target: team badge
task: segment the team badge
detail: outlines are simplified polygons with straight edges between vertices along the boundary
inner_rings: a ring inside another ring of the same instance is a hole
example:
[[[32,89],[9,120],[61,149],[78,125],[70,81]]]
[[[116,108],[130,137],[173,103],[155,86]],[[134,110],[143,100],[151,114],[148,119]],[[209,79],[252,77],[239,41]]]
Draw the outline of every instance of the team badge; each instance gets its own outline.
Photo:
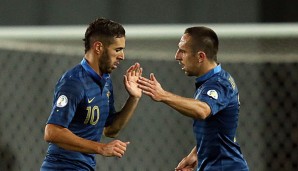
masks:
[[[207,90],[207,95],[211,97],[212,97],[212,98],[217,100],[218,98],[218,93],[214,90],[209,90],[208,92]]]
[[[62,107],[66,106],[68,102],[68,98],[64,95],[61,95],[58,99],[56,105],[58,107]]]
[[[109,90],[107,93],[107,95],[106,93],[108,100],[111,94]]]

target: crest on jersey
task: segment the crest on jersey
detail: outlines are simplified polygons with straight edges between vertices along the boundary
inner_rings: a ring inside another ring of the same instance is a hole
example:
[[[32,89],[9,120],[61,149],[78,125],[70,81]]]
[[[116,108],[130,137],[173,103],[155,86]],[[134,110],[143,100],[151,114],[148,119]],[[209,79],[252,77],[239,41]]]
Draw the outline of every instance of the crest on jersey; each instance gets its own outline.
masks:
[[[207,90],[207,95],[211,97],[212,97],[212,98],[217,100],[218,98],[218,93],[214,90],[209,90],[208,92]]]
[[[68,102],[68,98],[64,95],[60,95],[62,96],[59,96],[58,101],[57,99],[56,106],[59,107],[65,107],[66,106]]]
[[[109,90],[106,95],[107,95],[108,98],[108,100],[111,94]]]

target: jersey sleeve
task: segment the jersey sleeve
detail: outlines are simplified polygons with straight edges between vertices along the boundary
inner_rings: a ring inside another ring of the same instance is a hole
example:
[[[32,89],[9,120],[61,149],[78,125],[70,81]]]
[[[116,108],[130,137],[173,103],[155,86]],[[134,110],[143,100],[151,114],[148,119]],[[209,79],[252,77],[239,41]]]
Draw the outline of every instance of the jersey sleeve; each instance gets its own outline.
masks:
[[[200,92],[196,95],[195,99],[202,101],[208,104],[211,109],[211,114],[214,115],[223,109],[228,105],[230,100],[229,93],[229,86],[224,84],[224,83],[219,81],[215,83],[207,83],[201,88]]]
[[[73,118],[74,117],[77,106],[80,102],[83,97],[83,92],[84,90],[82,85],[78,79],[65,79],[58,81],[57,86],[56,84],[55,90],[52,110],[47,122],[47,124],[54,124],[62,126],[66,128],[68,128],[69,125]]]

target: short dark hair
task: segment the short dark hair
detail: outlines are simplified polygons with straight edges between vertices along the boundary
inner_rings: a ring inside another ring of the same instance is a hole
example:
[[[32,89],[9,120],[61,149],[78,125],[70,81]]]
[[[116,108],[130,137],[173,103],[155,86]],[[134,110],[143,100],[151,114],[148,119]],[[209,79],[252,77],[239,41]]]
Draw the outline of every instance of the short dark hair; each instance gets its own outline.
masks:
[[[91,48],[92,44],[96,41],[100,41],[104,44],[106,45],[110,45],[112,42],[114,37],[115,38],[125,37],[125,30],[122,25],[114,21],[108,19],[102,18],[98,18],[89,24],[89,25],[85,33],[85,38],[83,39],[85,47],[85,54]]]
[[[207,27],[201,26],[199,27],[190,27],[185,30],[184,34],[189,34],[191,37],[191,43],[192,49],[194,53],[200,50],[204,51],[206,54],[208,59],[210,60],[217,61],[217,54],[218,50],[219,42],[217,35],[213,30]]]

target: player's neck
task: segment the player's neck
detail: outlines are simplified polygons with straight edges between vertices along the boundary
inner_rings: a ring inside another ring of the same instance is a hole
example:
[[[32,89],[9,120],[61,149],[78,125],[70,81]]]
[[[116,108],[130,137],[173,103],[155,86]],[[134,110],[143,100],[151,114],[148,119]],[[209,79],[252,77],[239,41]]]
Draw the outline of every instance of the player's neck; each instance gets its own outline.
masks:
[[[86,53],[85,56],[85,58],[92,69],[100,76],[102,75],[99,68],[99,64],[98,61],[95,56],[89,53]]]
[[[207,73],[211,70],[215,68],[217,65],[217,64],[218,63],[214,62],[205,61],[205,62],[201,67],[201,73],[200,71],[199,76],[203,75]]]

